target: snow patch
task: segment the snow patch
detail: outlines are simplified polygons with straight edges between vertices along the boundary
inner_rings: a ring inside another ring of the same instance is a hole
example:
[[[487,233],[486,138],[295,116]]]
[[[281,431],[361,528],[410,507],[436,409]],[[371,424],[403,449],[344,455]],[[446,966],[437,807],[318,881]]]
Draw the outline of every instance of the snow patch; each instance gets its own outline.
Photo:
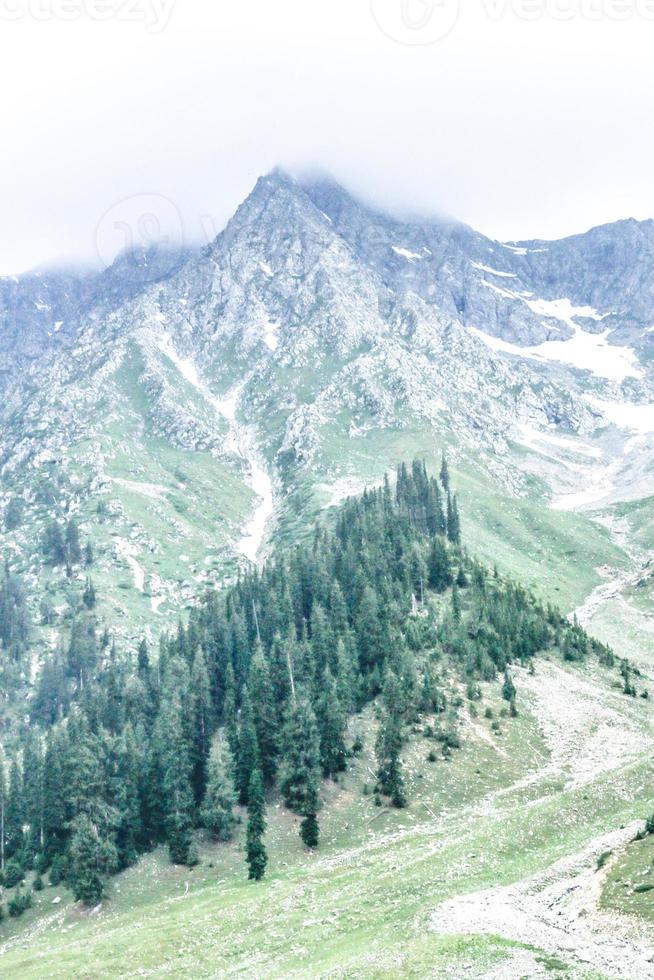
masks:
[[[419,260],[424,257],[419,253],[417,253],[403,247],[391,246],[393,251],[399,256],[404,257],[407,261],[411,262],[414,260]]]
[[[255,508],[252,518],[245,528],[243,537],[237,542],[236,550],[255,564],[264,539],[268,523],[274,512],[274,492],[272,479],[264,468],[250,431],[236,421],[237,408],[244,382],[237,384],[221,398],[214,396],[200,378],[192,359],[180,357],[173,347],[170,337],[164,336],[160,342],[160,349],[178,368],[187,381],[197,389],[218,415],[227,420],[230,425],[229,443],[237,454],[248,464],[250,475],[250,485],[259,502]]]
[[[253,563],[256,563],[261,545],[264,539],[267,525],[273,514],[274,506],[273,486],[270,476],[260,464],[255,454],[251,450],[247,458],[250,464],[251,480],[251,488],[261,501],[255,509],[251,520],[246,526],[244,535],[237,544],[237,549]]]
[[[499,295],[512,300],[524,301],[529,296],[533,294],[529,293],[521,293],[498,286],[493,283],[483,280],[484,285]]]
[[[471,262],[472,266],[480,271],[500,277],[507,278],[517,278],[517,274],[505,272],[498,270],[494,269],[477,262]]]
[[[270,278],[273,278],[273,271],[270,265],[266,262],[260,261],[259,264],[260,269],[264,272],[264,274]]]
[[[517,255],[524,256],[528,254],[528,250],[523,247],[513,246],[505,243],[499,242],[500,246],[512,252]]]
[[[600,449],[592,447],[578,441],[573,437],[566,438],[545,432],[525,423],[520,423],[516,428],[514,439],[522,445],[539,452],[543,452],[542,444],[560,448],[566,451],[594,458],[600,458],[602,454]]]
[[[546,341],[538,345],[523,347],[491,336],[476,328],[470,328],[485,344],[496,351],[543,361],[554,361],[569,365],[575,368],[589,371],[596,376],[619,382],[628,377],[642,377],[642,371],[636,366],[637,356],[631,348],[608,344],[608,338],[611,332],[607,330],[600,334],[593,334],[585,331],[573,320],[574,316],[602,320],[607,314],[602,315],[590,307],[575,307],[566,299],[553,301],[539,300],[529,300],[525,296],[495,287],[490,282],[485,285],[508,297],[522,300],[538,315],[559,319],[574,331],[573,336],[566,340]]]
[[[619,402],[599,399],[588,395],[587,400],[592,406],[600,411],[608,421],[620,428],[634,432],[642,436],[654,432],[654,403],[639,404],[630,402]]]
[[[264,341],[267,346],[271,351],[275,351],[278,347],[279,339],[278,335],[279,325],[276,321],[263,321]]]
[[[538,315],[561,320],[573,330],[578,326],[573,322],[573,317],[590,318],[599,322],[611,314],[600,314],[593,308],[589,306],[575,306],[566,298],[555,300],[536,299],[531,301],[524,299],[528,306]]]
[[[544,253],[549,251],[549,248],[543,248],[527,249],[526,247],[516,246],[507,243],[497,242],[500,246],[511,251],[512,252],[517,255],[524,256],[528,254]]]

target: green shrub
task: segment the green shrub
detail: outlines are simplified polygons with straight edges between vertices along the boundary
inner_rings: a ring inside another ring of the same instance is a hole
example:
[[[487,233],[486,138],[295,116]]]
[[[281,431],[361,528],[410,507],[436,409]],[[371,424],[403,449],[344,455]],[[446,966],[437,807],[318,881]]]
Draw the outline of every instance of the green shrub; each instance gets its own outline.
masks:
[[[55,886],[59,884],[64,880],[65,874],[65,867],[64,862],[60,855],[56,855],[52,862],[49,874],[49,881],[50,885]]]
[[[10,859],[5,866],[4,881],[5,887],[10,889],[20,884],[24,879],[25,875],[22,866],[14,859]]]
[[[18,917],[33,905],[32,891],[24,891],[19,887],[9,903],[8,909],[10,917]]]

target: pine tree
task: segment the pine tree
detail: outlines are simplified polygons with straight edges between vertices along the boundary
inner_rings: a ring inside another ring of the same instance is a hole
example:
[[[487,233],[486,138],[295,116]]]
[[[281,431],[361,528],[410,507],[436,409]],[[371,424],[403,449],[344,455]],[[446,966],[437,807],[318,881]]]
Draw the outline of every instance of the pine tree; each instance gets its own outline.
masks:
[[[18,762],[15,758],[11,764],[9,774],[9,783],[5,822],[5,830],[7,845],[7,856],[21,856],[24,841],[23,828],[25,820],[22,770]]]
[[[7,783],[5,761],[4,756],[0,749],[0,871],[4,873],[6,853],[6,819],[8,790]]]
[[[24,518],[24,503],[21,497],[17,496],[12,496],[9,501],[5,510],[4,521],[5,530],[9,532],[18,528],[22,525]]]
[[[88,568],[93,564],[94,560],[94,555],[92,543],[90,539],[88,539],[85,545],[84,552],[84,563]]]
[[[29,850],[32,857],[38,852],[43,850],[44,842],[44,767],[43,748],[40,736],[34,727],[30,726],[26,730],[23,743],[23,763],[24,775],[23,786],[25,819],[29,829]]]
[[[56,521],[52,521],[45,526],[42,548],[47,563],[57,567],[66,563],[67,553],[64,537],[61,527]]]
[[[195,802],[198,806],[204,797],[207,780],[207,769],[213,725],[210,682],[203,650],[199,647],[194,657],[191,673],[192,716],[191,723],[193,736],[192,749],[192,782]]]
[[[65,777],[67,749],[67,735],[62,729],[51,729],[47,735],[44,765],[43,792],[43,811],[44,849],[46,857],[50,860],[57,853],[62,851],[66,838],[65,824],[67,819]]]
[[[277,720],[277,709],[268,664],[261,643],[257,641],[248,677],[248,692],[251,700],[253,719],[258,744],[260,766],[265,784],[272,784],[276,772],[279,749],[279,732]]]
[[[82,597],[83,602],[87,609],[92,610],[96,604],[96,590],[90,577],[87,577]]]
[[[319,808],[319,799],[316,787],[310,787],[307,792],[303,810],[304,816],[300,826],[300,837],[307,848],[312,849],[318,848],[319,840],[319,826],[317,818],[317,812]]]
[[[79,528],[75,518],[70,518],[67,523],[65,534],[65,540],[66,558],[71,565],[78,564],[82,558],[82,553],[80,541]]]
[[[452,582],[452,577],[448,550],[439,537],[433,537],[428,560],[428,582],[430,588],[440,593],[445,592]]]
[[[97,826],[83,813],[73,821],[69,855],[68,881],[76,900],[81,901],[88,905],[97,904],[103,897],[106,876],[116,870],[118,863],[116,848],[110,839],[100,837]]]
[[[315,711],[320,741],[320,756],[323,775],[329,776],[345,770],[346,766],[346,750],[344,737],[346,725],[346,716],[341,706],[335,682],[331,673],[328,669],[324,674],[320,687],[320,692],[317,698]]]
[[[440,480],[443,487],[446,492],[448,492],[450,488],[450,482],[448,465],[446,456],[443,451],[440,472]]]
[[[456,495],[452,496],[448,491],[447,502],[447,534],[448,540],[455,545],[460,545],[460,524],[457,499]]]
[[[223,705],[222,706],[222,719],[225,732],[232,755],[236,758],[238,756],[239,740],[236,699],[236,694],[234,672],[231,657],[227,663],[225,675]]]
[[[228,841],[232,839],[236,822],[233,810],[237,800],[234,784],[234,761],[227,741],[224,739],[212,748],[209,763],[207,789],[201,812],[202,822],[217,841]]]
[[[116,741],[116,774],[114,792],[114,802],[117,812],[116,838],[117,860],[121,868],[128,867],[136,861],[143,838],[141,781],[144,764],[143,749],[131,724],[127,723],[121,735]]]
[[[402,729],[399,708],[401,696],[398,678],[389,670],[384,683],[382,717],[376,742],[376,753],[378,764],[377,775],[381,792],[390,798],[393,805],[399,808],[406,806],[406,799],[402,774],[402,765],[400,756],[402,743]]]
[[[380,619],[379,598],[371,585],[365,585],[356,617],[355,624],[363,668],[371,669],[382,660],[384,651],[383,634]]]
[[[248,790],[252,773],[260,768],[260,761],[259,750],[251,703],[246,686],[243,690],[240,718],[237,763],[236,767],[237,787],[239,794],[239,801],[242,805],[246,805],[248,801]]]
[[[163,818],[165,836],[168,843],[171,861],[176,864],[183,864],[187,862],[192,841],[193,811],[193,795],[191,787],[191,765],[187,710],[182,699],[184,686],[188,692],[188,675],[180,661],[172,661],[167,671],[166,686],[154,734],[156,758],[159,805]]]
[[[316,816],[319,804],[318,795],[320,780],[320,741],[314,713],[306,698],[300,697],[291,708],[284,734],[284,753],[280,773],[280,789],[285,802],[288,807],[303,816],[308,823],[303,822],[301,829],[302,838],[317,839],[317,823]]]
[[[250,880],[259,881],[264,875],[268,859],[263,840],[266,827],[265,808],[265,799],[262,774],[258,768],[252,772],[247,792],[248,802],[248,819],[246,837],[246,855],[249,872],[248,876]]]
[[[455,583],[452,588],[451,597],[451,602],[452,616],[455,623],[459,623],[461,619],[461,603],[458,586]]]
[[[507,669],[505,672],[502,690],[502,695],[503,699],[509,702],[514,701],[516,694],[516,688]]]

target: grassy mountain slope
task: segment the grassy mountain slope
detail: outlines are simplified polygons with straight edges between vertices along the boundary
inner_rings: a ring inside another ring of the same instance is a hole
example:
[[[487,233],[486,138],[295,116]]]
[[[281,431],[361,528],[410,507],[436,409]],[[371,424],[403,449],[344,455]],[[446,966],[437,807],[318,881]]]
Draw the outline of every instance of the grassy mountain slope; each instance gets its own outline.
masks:
[[[7,977],[166,976],[392,976],[400,972],[407,976],[547,976],[552,969],[577,977],[648,977],[652,969],[639,949],[654,941],[654,929],[638,928],[638,940],[624,941],[611,917],[597,910],[592,893],[584,893],[588,913],[558,907],[565,919],[549,914],[545,892],[541,907],[532,901],[547,886],[537,877],[566,857],[581,854],[581,869],[593,875],[598,856],[610,846],[619,849],[633,833],[633,823],[651,804],[651,767],[647,745],[651,723],[649,703],[623,698],[600,667],[566,668],[542,660],[534,677],[518,675],[520,717],[501,722],[501,734],[494,733],[487,719],[469,719],[463,748],[453,762],[426,763],[431,741],[416,735],[404,755],[412,803],[407,811],[377,810],[362,788],[371,778],[374,721],[368,712],[360,722],[367,748],[340,785],[330,787],[322,819],[323,843],[319,855],[307,858],[298,839],[295,818],[270,806],[270,870],[263,884],[245,883],[240,845],[202,845],[202,864],[194,870],[170,868],[164,855],[157,851],[114,880],[108,900],[98,911],[80,912],[59,889],[47,888],[18,925],[3,925],[2,968]],[[519,894],[505,913],[504,928],[489,914],[505,885],[533,881],[523,913]],[[497,897],[483,913],[458,915],[447,903],[490,888]],[[484,702],[497,712],[502,704],[497,685],[484,687]],[[551,875],[565,883],[573,874],[569,870]]]
[[[62,886],[46,887],[22,919],[3,925],[0,953],[4,976],[62,977],[155,975],[200,976],[419,976],[539,977],[556,970],[578,978],[652,976],[649,944],[654,941],[654,925],[627,929],[600,905],[601,888],[612,866],[598,869],[599,857],[609,850],[618,858],[651,807],[651,700],[625,697],[619,675],[591,659],[580,665],[565,664],[554,652],[535,661],[533,670],[514,666],[512,671],[518,694],[518,716],[508,716],[499,681],[481,683],[481,702],[466,701],[462,683],[460,721],[462,748],[449,757],[441,753],[430,729],[438,723],[427,714],[415,725],[402,753],[410,804],[404,811],[376,805],[370,791],[375,779],[374,743],[379,720],[373,704],[351,720],[349,737],[362,736],[364,747],[347,771],[324,787],[320,851],[308,855],[297,838],[298,821],[274,794],[268,802],[270,867],[263,883],[245,883],[242,827],[234,844],[216,845],[203,838],[198,868],[172,868],[160,848],[111,881],[106,902],[91,911],[75,906]],[[637,679],[638,695],[652,680],[651,662]],[[463,592],[464,613],[472,599]]]

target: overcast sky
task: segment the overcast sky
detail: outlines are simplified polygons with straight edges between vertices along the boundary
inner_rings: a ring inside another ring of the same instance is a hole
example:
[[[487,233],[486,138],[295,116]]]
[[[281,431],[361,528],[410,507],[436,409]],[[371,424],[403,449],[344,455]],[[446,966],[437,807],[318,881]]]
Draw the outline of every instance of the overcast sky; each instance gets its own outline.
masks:
[[[107,262],[121,245],[157,234],[204,240],[218,232],[259,175],[278,163],[292,170],[317,165],[382,206],[448,213],[497,238],[557,237],[622,217],[654,217],[654,0],[460,0],[393,0],[41,0],[0,0],[0,216],[0,273],[7,274],[69,257]]]

